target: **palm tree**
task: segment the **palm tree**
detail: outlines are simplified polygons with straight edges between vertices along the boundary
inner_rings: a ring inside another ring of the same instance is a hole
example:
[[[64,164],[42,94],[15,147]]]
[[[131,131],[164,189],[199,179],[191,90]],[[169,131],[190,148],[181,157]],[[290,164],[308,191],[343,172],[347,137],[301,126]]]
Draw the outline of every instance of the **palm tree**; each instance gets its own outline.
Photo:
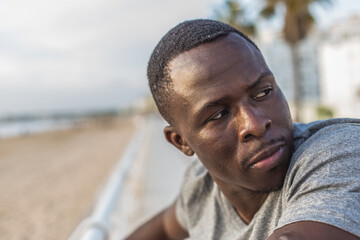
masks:
[[[286,9],[284,20],[283,33],[285,41],[290,45],[293,68],[294,94],[294,121],[301,121],[301,113],[303,96],[302,87],[302,77],[300,69],[299,48],[299,42],[305,38],[313,25],[315,21],[309,10],[310,5],[314,3],[326,3],[331,4],[333,0],[265,0],[265,7],[261,11],[261,15],[267,18],[274,16],[276,6],[280,4],[284,5]]]
[[[249,36],[254,36],[256,32],[256,28],[255,24],[247,19],[245,13],[245,8],[240,5],[238,1],[234,0],[226,0],[225,3],[226,9],[225,7],[225,12],[215,12],[215,18],[218,20],[228,24]]]

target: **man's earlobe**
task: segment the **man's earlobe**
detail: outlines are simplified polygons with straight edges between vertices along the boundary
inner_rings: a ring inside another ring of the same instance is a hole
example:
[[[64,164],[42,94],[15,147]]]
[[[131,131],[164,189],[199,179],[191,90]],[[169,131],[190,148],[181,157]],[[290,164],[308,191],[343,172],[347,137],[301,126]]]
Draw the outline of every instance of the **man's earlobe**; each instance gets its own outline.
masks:
[[[164,133],[166,140],[177,148],[185,154],[185,155],[190,156],[194,155],[194,151],[192,150],[184,138],[176,132],[172,126],[166,126],[164,129]]]

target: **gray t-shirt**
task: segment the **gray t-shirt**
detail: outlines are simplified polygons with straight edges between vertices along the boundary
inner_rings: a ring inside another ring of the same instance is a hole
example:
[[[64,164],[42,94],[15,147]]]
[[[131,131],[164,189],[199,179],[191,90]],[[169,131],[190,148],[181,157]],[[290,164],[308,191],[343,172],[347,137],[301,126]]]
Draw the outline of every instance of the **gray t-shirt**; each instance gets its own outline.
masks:
[[[191,239],[197,240],[206,239],[218,240],[222,239],[237,240],[235,239],[258,240],[266,239],[275,230],[285,225],[299,221],[315,221],[329,224],[345,230],[360,237],[360,120],[354,119],[334,119],[306,124],[294,124],[294,151],[288,171],[282,189],[271,193],[248,225],[239,217],[231,204],[221,192],[199,160],[195,160],[190,166],[185,174],[181,191],[177,202],[176,211],[177,218],[182,227],[188,231]]]

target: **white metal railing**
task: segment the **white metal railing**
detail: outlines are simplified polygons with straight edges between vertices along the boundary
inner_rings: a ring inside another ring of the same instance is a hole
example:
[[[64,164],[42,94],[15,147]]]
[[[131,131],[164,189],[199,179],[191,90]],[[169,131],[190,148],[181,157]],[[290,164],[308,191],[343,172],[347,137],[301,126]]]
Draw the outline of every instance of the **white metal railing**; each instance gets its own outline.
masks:
[[[147,126],[143,122],[140,129],[137,130],[125,152],[119,161],[99,197],[96,205],[91,216],[82,221],[69,238],[69,240],[108,240],[110,233],[110,217],[117,205],[123,188],[124,183],[130,168],[140,149],[148,130]]]

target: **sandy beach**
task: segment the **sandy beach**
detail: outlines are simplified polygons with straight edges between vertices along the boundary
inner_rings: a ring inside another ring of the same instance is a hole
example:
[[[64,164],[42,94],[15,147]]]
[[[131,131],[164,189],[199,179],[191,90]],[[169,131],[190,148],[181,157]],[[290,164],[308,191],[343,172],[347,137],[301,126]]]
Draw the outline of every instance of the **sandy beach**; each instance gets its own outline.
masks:
[[[113,168],[128,144],[135,128],[133,122],[129,119],[113,119],[106,121],[93,121],[83,124],[71,129],[5,139],[0,139],[0,233],[1,239],[14,240],[62,240],[67,239],[79,222],[88,215],[94,203],[96,195],[107,179]]]

